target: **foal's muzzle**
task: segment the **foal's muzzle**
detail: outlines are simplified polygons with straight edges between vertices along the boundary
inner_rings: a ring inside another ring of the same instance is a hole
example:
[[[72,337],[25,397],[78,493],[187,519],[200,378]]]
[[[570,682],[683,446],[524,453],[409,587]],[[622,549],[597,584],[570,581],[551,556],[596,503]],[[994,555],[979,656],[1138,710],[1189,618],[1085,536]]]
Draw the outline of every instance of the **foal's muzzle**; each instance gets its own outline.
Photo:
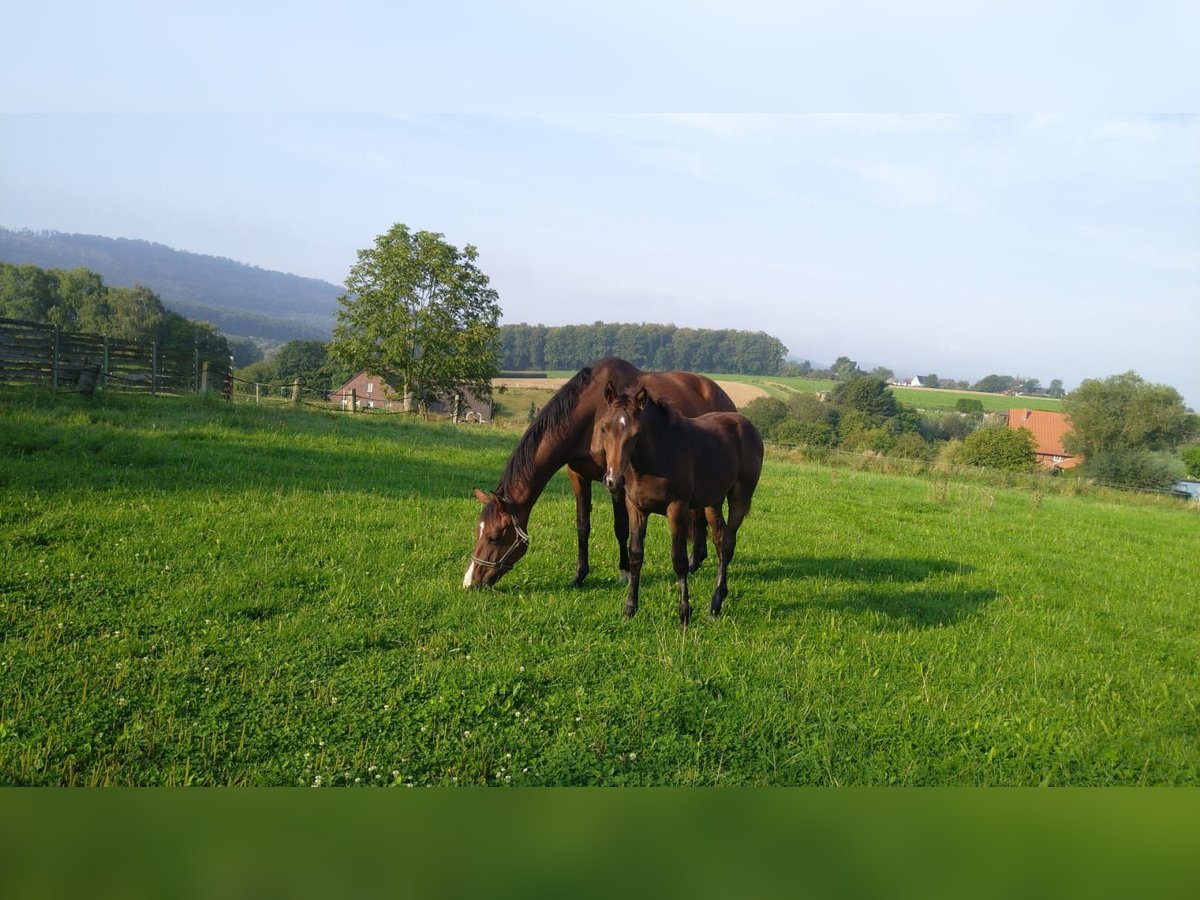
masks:
[[[624,476],[614,477],[610,473],[606,473],[604,479],[604,484],[606,488],[611,494],[615,494],[622,490],[624,486]]]

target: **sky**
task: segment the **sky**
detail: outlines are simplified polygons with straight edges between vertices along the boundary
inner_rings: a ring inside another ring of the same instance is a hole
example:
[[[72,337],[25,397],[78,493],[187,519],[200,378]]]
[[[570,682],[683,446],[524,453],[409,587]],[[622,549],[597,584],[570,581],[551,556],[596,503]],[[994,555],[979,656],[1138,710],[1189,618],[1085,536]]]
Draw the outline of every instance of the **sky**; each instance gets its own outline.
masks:
[[[384,4],[289,4],[139,4],[53,4],[15,11],[15,31],[58,28],[58,66],[36,67],[40,42],[20,43],[0,66],[0,226],[134,237],[341,284],[358,252],[398,221],[479,248],[479,264],[499,293],[504,323],[646,322],[768,331],[795,356],[824,365],[845,354],[868,367],[975,380],[993,372],[1076,384],[1133,369],[1200,406],[1200,124],[1194,87],[1200,80],[1194,52],[1200,16],[1188,3],[1141,4],[1013,3],[1018,15],[999,21],[985,2],[882,4],[853,3],[835,15],[822,4],[617,2],[609,19],[583,5],[518,0],[512,3]]]

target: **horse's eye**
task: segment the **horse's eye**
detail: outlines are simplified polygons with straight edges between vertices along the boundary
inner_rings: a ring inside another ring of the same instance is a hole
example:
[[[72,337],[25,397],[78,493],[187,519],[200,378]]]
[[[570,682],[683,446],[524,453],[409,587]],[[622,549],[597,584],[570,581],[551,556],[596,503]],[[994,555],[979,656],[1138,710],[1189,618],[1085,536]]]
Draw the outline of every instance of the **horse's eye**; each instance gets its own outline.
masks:
[[[601,435],[602,434],[606,434],[608,430],[607,426],[603,424],[600,428]]]

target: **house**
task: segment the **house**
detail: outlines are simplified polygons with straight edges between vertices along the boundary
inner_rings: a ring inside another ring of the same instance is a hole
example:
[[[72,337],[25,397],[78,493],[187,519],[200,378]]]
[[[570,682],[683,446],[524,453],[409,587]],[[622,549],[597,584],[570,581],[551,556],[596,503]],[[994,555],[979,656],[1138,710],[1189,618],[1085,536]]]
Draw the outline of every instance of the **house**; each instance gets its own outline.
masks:
[[[1025,428],[1033,433],[1036,443],[1036,454],[1038,463],[1053,470],[1071,469],[1084,461],[1082,457],[1068,454],[1063,447],[1062,438],[1070,432],[1069,420],[1062,412],[1015,408],[1008,411],[1007,420],[1008,427],[1014,430]]]
[[[351,403],[357,402],[357,411],[372,409],[398,412],[403,410],[403,396],[382,378],[361,370],[357,375],[330,393],[330,402],[340,405],[342,409],[349,410]],[[493,407],[491,401],[478,398],[467,391],[458,416],[466,421],[489,422],[492,418]],[[423,411],[428,414],[454,416],[453,399],[440,398],[434,401],[423,404]]]

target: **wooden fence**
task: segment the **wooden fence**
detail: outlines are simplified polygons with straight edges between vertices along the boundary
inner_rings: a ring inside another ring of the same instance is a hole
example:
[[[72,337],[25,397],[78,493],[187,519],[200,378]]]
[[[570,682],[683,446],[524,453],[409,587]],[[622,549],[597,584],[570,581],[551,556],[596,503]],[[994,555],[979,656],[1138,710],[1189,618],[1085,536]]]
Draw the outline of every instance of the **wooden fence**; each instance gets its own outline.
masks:
[[[154,343],[116,339],[101,335],[63,331],[55,326],[0,317],[0,382],[34,383],[57,390],[89,392],[97,388],[152,393],[176,394],[214,390],[230,395],[233,383],[230,359],[194,350],[162,350]]]

